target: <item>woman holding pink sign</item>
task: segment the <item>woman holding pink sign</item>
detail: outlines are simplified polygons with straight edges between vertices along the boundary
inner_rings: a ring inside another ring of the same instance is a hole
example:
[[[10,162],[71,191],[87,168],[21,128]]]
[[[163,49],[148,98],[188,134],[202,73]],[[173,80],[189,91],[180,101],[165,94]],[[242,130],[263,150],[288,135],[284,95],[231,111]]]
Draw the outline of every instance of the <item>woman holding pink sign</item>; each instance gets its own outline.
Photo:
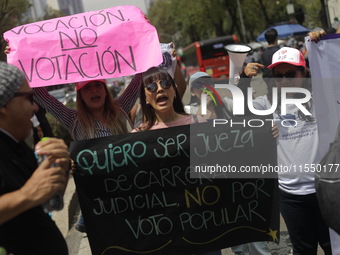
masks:
[[[129,112],[133,106],[138,95],[138,88],[141,81],[141,75],[137,74],[123,94],[115,101],[107,88],[105,80],[93,80],[76,83],[77,97],[77,110],[69,108],[64,105],[48,93],[46,89],[42,88],[34,89],[35,93],[35,101],[37,102],[55,117],[68,131],[74,140],[79,140],[103,137],[114,135],[125,134],[132,130],[130,120],[126,112]],[[83,216],[81,215],[75,229],[81,232],[86,232]]]
[[[35,89],[35,101],[37,102],[55,117],[68,131],[74,140],[79,140],[95,138],[128,133],[131,128],[130,122],[126,113],[131,110],[138,95],[138,88],[141,80],[140,75],[136,75],[131,84],[117,100],[113,98],[106,85],[105,80],[92,80],[76,83],[77,99],[77,109],[72,109],[67,107],[50,95],[45,89],[41,88]]]
[[[114,100],[106,85],[105,80],[92,80],[76,83],[77,97],[77,109],[68,108],[47,92],[46,88],[38,88],[34,89],[34,100],[48,112],[49,112],[65,127],[70,134],[73,140],[81,140],[129,133],[132,129],[130,120],[127,114],[133,106],[138,96],[139,88],[141,81],[141,74],[136,74],[130,84],[121,96],[116,100]],[[86,232],[82,217],[80,217],[80,224],[77,225],[77,229],[82,232]],[[7,45],[5,52],[7,54],[11,51]]]

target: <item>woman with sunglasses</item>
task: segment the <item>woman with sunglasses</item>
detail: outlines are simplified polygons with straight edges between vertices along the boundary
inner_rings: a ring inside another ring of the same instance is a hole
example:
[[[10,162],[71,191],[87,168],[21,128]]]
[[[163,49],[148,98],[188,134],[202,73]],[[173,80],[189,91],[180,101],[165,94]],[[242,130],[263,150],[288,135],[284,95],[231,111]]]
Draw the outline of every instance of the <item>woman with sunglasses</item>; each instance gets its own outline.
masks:
[[[175,46],[172,42],[167,44],[161,43],[162,54],[163,56],[163,61],[158,67],[162,69],[167,71],[174,80],[176,84],[176,87],[178,91],[180,98],[182,98],[185,92],[186,88],[186,82],[183,74],[182,73],[180,65],[177,61],[177,54],[175,48]],[[135,128],[140,126],[143,122],[143,116],[139,100],[130,112],[130,116],[133,124]]]
[[[317,200],[314,182],[314,174],[312,170],[312,166],[318,163],[321,158],[318,152],[318,139],[317,124],[314,115],[314,109],[312,100],[302,105],[313,115],[306,115],[296,106],[292,104],[287,105],[287,112],[284,116],[281,113],[280,101],[281,89],[286,87],[303,88],[311,90],[310,79],[303,79],[308,77],[305,60],[302,54],[299,50],[285,46],[273,54],[272,60],[272,64],[267,67],[272,70],[273,76],[273,82],[278,90],[278,106],[272,117],[276,120],[279,127],[279,136],[277,140],[277,151],[278,165],[285,167],[286,171],[279,172],[280,208],[281,213],[285,221],[293,247],[293,254],[316,255],[319,243],[326,255],[332,254],[328,228],[323,220]],[[268,88],[268,94],[257,98],[253,100],[254,109],[263,110],[271,109],[273,99],[272,88]],[[255,63],[248,63],[244,70],[245,76],[250,77],[255,76],[262,65]],[[251,79],[241,79],[239,87],[249,86]],[[287,98],[300,98],[302,93],[287,93]]]
[[[186,114],[176,86],[174,81],[168,73],[167,71],[157,67],[152,67],[143,74],[143,85],[140,92],[140,102],[145,121],[137,128],[133,130],[133,132],[157,129],[189,124],[197,122],[206,122],[203,118],[190,115]]]
[[[140,102],[145,122],[131,132],[134,132],[159,129],[202,122],[207,122],[204,118],[199,116],[186,114],[184,108],[182,101],[174,81],[171,77],[168,72],[163,69],[156,67],[152,67],[143,74],[143,86],[141,87]],[[199,255],[212,255],[221,254],[219,250],[215,252],[200,253]]]

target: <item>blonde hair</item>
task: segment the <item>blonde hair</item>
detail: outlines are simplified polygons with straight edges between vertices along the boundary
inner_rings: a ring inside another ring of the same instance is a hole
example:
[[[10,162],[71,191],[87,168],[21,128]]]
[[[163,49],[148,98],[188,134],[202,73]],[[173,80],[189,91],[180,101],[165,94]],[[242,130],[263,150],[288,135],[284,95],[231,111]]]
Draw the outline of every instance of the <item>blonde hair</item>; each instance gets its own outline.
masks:
[[[108,128],[112,135],[124,134],[128,133],[131,129],[131,124],[125,112],[121,108],[118,101],[113,98],[105,83],[103,85],[106,95],[104,106],[104,113],[107,123]],[[95,130],[96,120],[90,112],[87,106],[82,98],[80,91],[77,91],[77,111],[78,111],[75,123],[72,132],[73,139],[76,140],[76,127],[79,122],[80,125],[81,135],[81,139],[96,138],[95,134]]]

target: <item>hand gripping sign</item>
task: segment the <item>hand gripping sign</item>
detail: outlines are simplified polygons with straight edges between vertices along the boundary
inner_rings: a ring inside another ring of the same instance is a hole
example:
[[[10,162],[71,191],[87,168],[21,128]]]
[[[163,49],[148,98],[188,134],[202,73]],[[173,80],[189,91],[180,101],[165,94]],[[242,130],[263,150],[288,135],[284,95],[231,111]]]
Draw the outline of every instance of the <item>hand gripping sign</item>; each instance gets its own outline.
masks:
[[[143,12],[135,6],[120,6],[99,11],[93,11],[24,25],[11,29],[3,34],[12,51],[8,55],[8,62],[16,66],[24,72],[31,86],[34,87],[68,83],[93,79],[101,79],[126,76],[146,71],[149,67],[159,65],[162,61],[162,55],[156,29],[146,20]]]

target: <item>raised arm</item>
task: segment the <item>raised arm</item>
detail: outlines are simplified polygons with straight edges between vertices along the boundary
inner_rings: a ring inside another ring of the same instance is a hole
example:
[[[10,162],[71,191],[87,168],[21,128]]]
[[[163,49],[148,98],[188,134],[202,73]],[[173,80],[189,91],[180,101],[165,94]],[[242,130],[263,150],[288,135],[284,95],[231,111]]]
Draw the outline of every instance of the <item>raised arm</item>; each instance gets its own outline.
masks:
[[[250,87],[251,80],[250,78],[257,75],[258,71],[264,67],[264,65],[257,63],[248,63],[244,68],[240,78],[241,78],[239,82],[238,86],[242,91],[246,99],[247,94],[247,90],[249,86]]]
[[[327,33],[323,30],[320,30],[316,31],[308,33],[308,35],[311,39],[312,40],[316,42],[320,41],[321,37],[325,35]]]
[[[137,73],[133,78],[130,83],[124,91],[121,96],[119,96],[117,100],[118,100],[122,109],[127,113],[129,113],[135,104],[136,101],[140,94],[140,88],[142,81],[142,75],[141,73]]]
[[[69,132],[71,134],[74,122],[76,117],[77,111],[74,109],[69,108],[64,105],[56,99],[56,98],[49,94],[46,88],[41,87],[39,88],[35,88],[34,91],[34,100],[48,112],[52,114]]]
[[[175,82],[177,86],[177,88],[180,98],[183,98],[183,96],[186,90],[186,82],[182,72],[178,64],[176,62],[176,67],[174,77]]]
[[[252,114],[249,109],[247,104],[248,92],[248,88],[251,87],[251,78],[257,75],[258,71],[264,67],[264,65],[257,63],[248,63],[244,68],[242,73],[240,77],[241,78],[238,84],[238,88],[242,90],[245,99],[244,102],[245,115],[252,115]]]

